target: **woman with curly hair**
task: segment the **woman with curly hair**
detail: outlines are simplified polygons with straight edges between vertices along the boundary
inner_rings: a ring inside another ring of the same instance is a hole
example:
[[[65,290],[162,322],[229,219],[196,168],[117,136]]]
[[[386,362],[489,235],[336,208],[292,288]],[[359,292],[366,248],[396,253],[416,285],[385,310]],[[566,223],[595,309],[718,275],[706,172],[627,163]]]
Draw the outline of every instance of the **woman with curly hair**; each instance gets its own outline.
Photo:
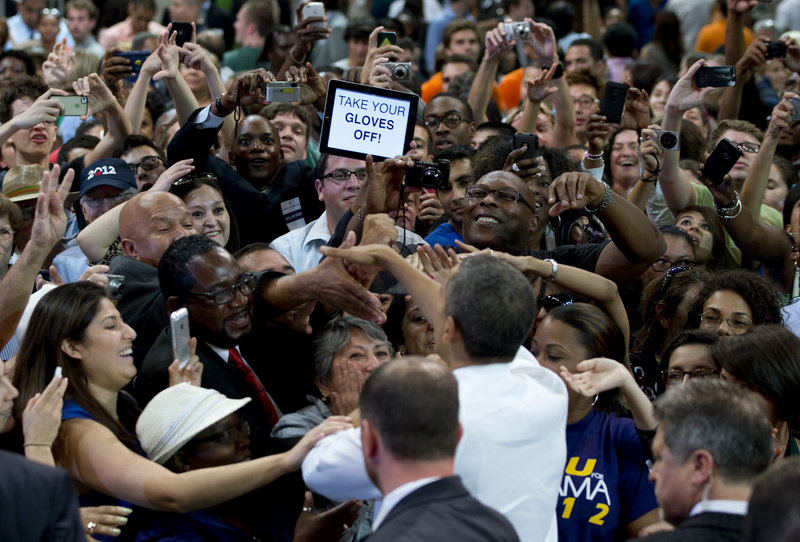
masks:
[[[691,327],[713,331],[722,336],[739,335],[743,334],[754,325],[769,324],[782,324],[778,292],[769,282],[752,272],[744,270],[730,270],[716,273],[699,294],[695,305],[689,316]]]

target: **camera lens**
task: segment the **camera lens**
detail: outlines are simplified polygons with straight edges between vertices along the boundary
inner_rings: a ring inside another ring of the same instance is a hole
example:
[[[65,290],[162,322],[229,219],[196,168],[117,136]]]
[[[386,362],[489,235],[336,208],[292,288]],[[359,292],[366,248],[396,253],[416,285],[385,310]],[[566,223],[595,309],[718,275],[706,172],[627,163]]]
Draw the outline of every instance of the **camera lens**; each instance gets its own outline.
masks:
[[[670,133],[662,133],[660,143],[663,149],[671,149],[675,147],[677,142],[677,139],[674,134]]]
[[[434,167],[427,167],[422,171],[420,175],[420,179],[422,187],[427,188],[434,188],[438,187],[440,182],[442,178],[440,170]]]
[[[520,26],[518,29],[519,36],[522,37],[527,37],[529,33],[529,27],[525,26]]]
[[[408,71],[405,65],[398,65],[393,68],[393,79],[398,80],[406,79],[408,75]]]

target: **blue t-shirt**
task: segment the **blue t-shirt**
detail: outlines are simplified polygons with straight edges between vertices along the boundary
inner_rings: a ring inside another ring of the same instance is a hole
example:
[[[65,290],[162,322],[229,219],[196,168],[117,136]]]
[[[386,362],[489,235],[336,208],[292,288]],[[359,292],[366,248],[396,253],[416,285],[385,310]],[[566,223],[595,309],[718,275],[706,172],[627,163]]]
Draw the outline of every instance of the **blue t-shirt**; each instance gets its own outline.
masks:
[[[457,240],[463,242],[463,237],[457,233],[453,227],[448,222],[444,222],[437,227],[423,239],[431,246],[439,244],[443,247],[456,247],[455,242]]]
[[[564,542],[609,541],[628,538],[626,528],[629,523],[658,507],[654,492],[654,486],[648,479],[647,458],[639,439],[633,421],[594,410],[580,421],[567,426],[567,462],[557,505],[559,540]]]

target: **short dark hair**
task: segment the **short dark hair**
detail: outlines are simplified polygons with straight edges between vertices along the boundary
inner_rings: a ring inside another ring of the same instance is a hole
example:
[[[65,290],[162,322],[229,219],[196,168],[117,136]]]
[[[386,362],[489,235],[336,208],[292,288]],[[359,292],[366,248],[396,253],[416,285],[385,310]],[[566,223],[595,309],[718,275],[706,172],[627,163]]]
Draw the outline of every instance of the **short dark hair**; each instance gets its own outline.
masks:
[[[100,141],[100,139],[94,136],[88,135],[83,135],[81,136],[77,136],[72,138],[62,145],[58,152],[57,159],[58,163],[63,163],[67,162],[67,156],[72,150],[77,148],[94,149]]]
[[[523,274],[506,263],[489,255],[477,255],[463,261],[455,274],[450,276],[445,285],[445,314],[453,318],[460,330],[466,352],[472,360],[480,362],[513,357],[531,331],[537,310],[536,296],[530,283]]]
[[[150,147],[159,158],[166,164],[166,157],[162,149],[160,149],[149,137],[139,134],[131,134],[124,139],[122,145],[115,151],[114,156],[118,158],[135,147],[144,146]]]
[[[578,84],[582,84],[593,87],[596,91],[599,99],[603,91],[604,85],[593,75],[587,72],[573,72],[566,74],[567,86]]]
[[[22,214],[18,205],[10,200],[6,194],[0,192],[0,218],[4,217],[8,217],[9,222],[11,229],[16,230],[19,228],[22,222]]]
[[[637,60],[627,66],[626,70],[630,72],[632,80],[631,86],[638,89],[643,90],[649,94],[652,90],[658,80],[665,75],[664,70],[660,64],[650,60]]]
[[[790,426],[794,427],[800,419],[800,398],[797,392],[800,387],[800,338],[780,324],[756,325],[743,335],[727,337],[718,342],[712,352],[713,359],[731,375],[766,397],[774,404],[778,419],[789,422]]]
[[[480,41],[480,34],[476,22],[461,18],[459,19],[455,19],[446,26],[442,34],[442,38],[441,42],[443,46],[447,47],[454,33],[465,30],[473,30]]]
[[[441,363],[420,357],[409,356],[384,364],[373,371],[364,384],[359,401],[361,418],[371,423],[375,428],[389,452],[395,457],[403,460],[422,461],[446,459],[454,456],[459,434],[458,410],[459,406],[457,382],[451,372]]]
[[[568,49],[573,47],[580,46],[585,46],[589,48],[591,56],[594,61],[602,60],[604,57],[602,45],[598,41],[591,38],[580,38],[571,42]]]
[[[474,121],[474,114],[472,109],[468,102],[456,94],[449,92],[441,92],[435,96],[426,104],[425,109],[433,102],[438,99],[447,97],[456,99],[461,103],[464,109],[465,114],[467,118],[470,122]],[[424,109],[423,112],[424,115]]]
[[[258,34],[263,37],[266,37],[277,22],[274,17],[275,13],[279,9],[275,4],[274,0],[249,0],[239,9],[247,9],[246,16],[246,21],[255,23]]]
[[[274,102],[264,107],[260,112],[260,114],[269,120],[272,121],[277,114],[288,113],[294,115],[303,122],[306,127],[306,137],[310,139],[312,126],[312,118],[308,111],[305,107],[295,106],[288,103]]]
[[[348,41],[351,39],[361,39],[365,40],[368,39],[370,34],[375,27],[375,20],[368,16],[367,18],[351,19],[345,30],[344,36],[344,40]]]
[[[80,124],[77,128],[74,136],[75,138],[84,136],[89,135],[88,132],[98,126],[102,126],[102,121],[98,118],[91,118],[93,119],[88,119]]]
[[[754,485],[743,527],[743,542],[759,542],[768,540],[772,542],[791,542],[800,539],[800,457],[789,457],[776,464],[763,475]]]
[[[518,131],[513,126],[504,122],[492,121],[486,121],[476,127],[476,132],[482,130],[495,132],[495,135],[504,136],[510,139]]]
[[[800,200],[800,184],[791,187],[784,202],[783,215],[783,222],[784,226],[791,224],[791,218],[794,207],[798,200]],[[798,234],[799,232],[792,232]]]
[[[467,145],[452,145],[441,150],[436,156],[436,160],[446,159],[451,161],[461,159],[468,159],[471,161],[476,152],[475,149]]]
[[[70,8],[77,10],[87,10],[89,18],[95,20],[99,17],[99,10],[91,0],[70,0],[66,3],[65,10],[66,14]]]
[[[486,138],[481,144],[477,150],[473,158],[473,172],[477,180],[490,172],[502,170],[508,155],[513,149],[513,145],[508,138],[502,135],[494,135]]]
[[[474,58],[468,56],[463,54],[452,54],[452,55],[445,57],[441,63],[440,70],[447,64],[456,63],[463,63],[469,65],[469,71],[473,72],[477,71],[478,65]]]
[[[12,105],[14,101],[28,98],[33,102],[48,90],[47,86],[42,80],[37,77],[29,76],[22,76],[17,79],[5,83],[0,91],[0,123],[7,123],[12,117]]]
[[[683,122],[680,131],[680,149],[679,154],[681,160],[688,159],[699,163],[703,161],[707,148],[707,142],[700,129],[697,125],[692,122]]]
[[[610,56],[615,57],[632,57],[637,47],[638,40],[638,36],[635,28],[629,24],[624,22],[617,22],[609,26],[603,36],[603,44],[609,52]]]
[[[188,267],[189,262],[198,257],[217,249],[223,249],[216,242],[203,235],[196,234],[180,238],[172,243],[165,251],[158,264],[158,274],[161,291],[165,299],[171,296],[183,297],[196,283],[195,277],[189,272]]]
[[[683,330],[667,347],[662,355],[660,362],[660,366],[663,371],[669,369],[669,360],[676,349],[685,345],[709,345],[709,350],[719,341],[719,335],[711,331],[699,329]],[[716,360],[711,358],[716,369],[721,369]]]
[[[769,420],[761,403],[739,386],[722,379],[692,379],[680,386],[673,386],[654,402],[654,415],[660,426],[665,444],[674,458],[680,462],[686,461],[691,453],[699,449],[707,450],[713,457],[715,466],[723,482],[733,484],[750,482],[768,467],[772,459],[774,447]]]
[[[25,64],[26,71],[26,75],[33,76],[36,74],[36,64],[32,56],[26,51],[18,49],[12,49],[0,52],[0,61],[8,57],[15,58],[21,61]]]

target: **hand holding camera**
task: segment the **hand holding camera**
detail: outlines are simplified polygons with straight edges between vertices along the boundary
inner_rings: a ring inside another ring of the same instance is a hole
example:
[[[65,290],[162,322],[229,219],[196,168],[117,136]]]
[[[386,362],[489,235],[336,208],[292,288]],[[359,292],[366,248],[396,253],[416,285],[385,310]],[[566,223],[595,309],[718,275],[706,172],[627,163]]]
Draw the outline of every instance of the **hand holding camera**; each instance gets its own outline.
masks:
[[[682,113],[693,108],[702,103],[706,95],[713,91],[713,88],[708,87],[702,88],[695,80],[695,76],[700,69],[705,67],[705,60],[701,59],[689,68],[686,74],[678,80],[670,93],[667,103],[667,108],[676,109]]]

